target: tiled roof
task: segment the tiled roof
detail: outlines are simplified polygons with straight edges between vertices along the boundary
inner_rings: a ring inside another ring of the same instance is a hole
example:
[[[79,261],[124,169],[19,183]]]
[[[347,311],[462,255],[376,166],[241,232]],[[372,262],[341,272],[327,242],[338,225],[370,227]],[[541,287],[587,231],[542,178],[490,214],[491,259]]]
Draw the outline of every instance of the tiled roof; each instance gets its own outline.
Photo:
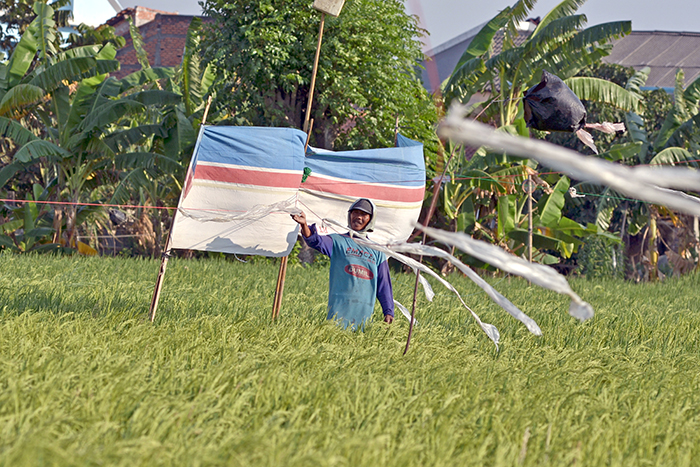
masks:
[[[611,54],[603,61],[634,68],[638,70],[648,66],[651,70],[646,86],[666,88],[675,86],[675,77],[677,69],[681,68],[684,72],[686,86],[700,76],[700,33],[682,32],[647,31],[634,31],[629,35],[613,42],[613,48]]]

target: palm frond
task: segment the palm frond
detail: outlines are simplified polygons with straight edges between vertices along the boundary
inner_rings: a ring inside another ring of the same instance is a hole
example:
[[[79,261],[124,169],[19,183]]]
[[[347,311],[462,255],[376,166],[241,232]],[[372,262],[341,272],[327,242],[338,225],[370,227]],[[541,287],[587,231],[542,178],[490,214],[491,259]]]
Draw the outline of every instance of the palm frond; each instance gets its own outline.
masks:
[[[6,165],[0,170],[0,189],[4,187],[7,183],[15,174],[23,169],[24,165],[17,162],[13,162]]]
[[[626,84],[625,88],[631,92],[635,93],[641,97],[641,88],[645,85],[649,75],[650,71],[650,67],[645,67],[640,70],[635,72],[630,78]]]
[[[95,58],[102,46],[96,44],[78,47],[65,50],[55,55],[52,60],[54,63],[68,59],[72,58],[87,57],[91,57]]]
[[[687,166],[696,168],[700,167],[697,156],[682,148],[678,147],[668,147],[659,153],[650,161],[650,165],[672,165],[683,164]]]
[[[459,94],[472,94],[477,91],[474,86],[478,81],[479,76],[487,70],[482,58],[478,57],[465,62],[459,69],[456,69],[446,81],[442,91],[446,94],[446,104],[449,105],[449,101],[455,96]]]
[[[565,80],[565,82],[580,99],[608,104],[625,111],[638,111],[640,101],[640,97],[613,82],[593,77],[573,77]]]
[[[39,2],[35,2],[33,8],[37,16],[30,26],[33,30],[38,43],[40,62],[45,65],[51,56],[55,55],[56,51],[54,44],[56,37],[57,30],[55,21],[53,19],[54,9],[45,3]]]
[[[556,19],[552,21],[540,30],[540,34],[531,36],[525,43],[524,51],[528,56],[534,53],[542,54],[549,50],[552,50],[568,42],[569,39],[579,32],[579,31],[586,23],[586,19],[585,15],[572,15]],[[530,59],[527,56],[523,59]]]
[[[79,128],[84,132],[91,132],[95,130],[102,132],[110,125],[118,123],[124,116],[131,115],[137,115],[145,110],[145,106],[139,102],[129,99],[125,98],[109,102],[90,113],[84,120]]]
[[[533,33],[531,37],[534,37],[538,35],[552,22],[567,16],[574,15],[583,4],[585,4],[586,0],[564,0],[547,13],[542,19],[540,23]]]
[[[195,17],[191,22],[187,32],[185,45],[182,62],[182,86],[183,90],[182,94],[187,116],[194,112],[196,106],[201,102],[202,98],[200,83],[200,65],[199,46],[200,40],[199,36],[202,22],[200,18]]]
[[[493,39],[497,32],[506,25],[511,13],[511,8],[507,7],[487,23],[474,37],[465,51],[460,58],[454,69],[453,74],[466,63],[475,58],[482,56],[491,49],[492,45]]]
[[[141,86],[145,84],[157,81],[157,80],[170,78],[174,76],[174,69],[169,67],[157,67],[142,70],[129,74],[120,80],[121,86],[120,92],[123,93],[137,86]]]
[[[129,25],[129,30],[137,60],[143,69],[147,69],[150,68],[150,64],[148,60],[148,55],[145,49],[145,43],[143,38],[138,28],[134,24],[132,18],[127,16],[127,21]]]
[[[10,112],[23,109],[23,108],[36,103],[45,97],[45,91],[39,87],[29,84],[18,84],[10,89],[2,98],[0,101],[0,115],[4,115]]]
[[[37,137],[29,130],[16,121],[5,117],[0,117],[0,137],[8,138],[20,147],[30,141],[37,139]]]
[[[152,106],[156,105],[160,106],[180,103],[183,97],[178,94],[168,91],[160,90],[154,89],[156,90],[150,90],[138,92],[128,96],[128,98],[148,106]]]
[[[700,113],[691,118],[679,125],[667,140],[663,146],[664,147],[691,147],[696,141],[700,141]],[[661,146],[656,147],[660,148]]]
[[[22,35],[6,65],[0,85],[0,90],[6,91],[20,82],[31,66],[39,46],[39,42],[34,33],[34,29],[30,26]]]
[[[24,144],[14,155],[14,161],[25,164],[32,163],[42,157],[50,158],[51,160],[62,159],[70,156],[70,153],[64,149],[49,141],[45,140],[35,139]]]
[[[668,145],[670,137],[691,117],[687,111],[684,96],[683,86],[684,82],[684,74],[682,70],[678,69],[676,75],[674,94],[674,101],[673,108],[668,112],[660,130],[654,143],[654,147],[657,151]],[[671,143],[670,145],[673,146],[678,144]]]
[[[97,61],[91,57],[77,57],[79,58],[68,59],[49,66],[40,71],[33,77],[29,83],[42,88],[48,93],[63,85],[65,81],[72,82],[82,78],[85,73],[95,69]]]
[[[137,168],[123,175],[120,182],[115,189],[113,196],[110,200],[109,204],[122,204],[128,202],[131,197],[130,187],[136,190],[140,187],[149,186],[150,181],[144,169],[142,168]]]
[[[103,139],[106,144],[115,152],[126,150],[128,148],[139,144],[144,141],[144,140],[153,136],[157,136],[164,138],[167,134],[166,132],[160,124],[151,124],[149,125],[142,125],[124,130],[117,131],[105,136]]]
[[[592,26],[581,31],[572,38],[568,45],[573,50],[581,50],[587,47],[598,44],[599,45],[608,43],[613,40],[631,33],[631,21],[619,21],[615,22],[604,23]]]
[[[698,77],[684,90],[683,96],[690,113],[695,115],[698,111],[698,108],[700,104],[700,77]]]

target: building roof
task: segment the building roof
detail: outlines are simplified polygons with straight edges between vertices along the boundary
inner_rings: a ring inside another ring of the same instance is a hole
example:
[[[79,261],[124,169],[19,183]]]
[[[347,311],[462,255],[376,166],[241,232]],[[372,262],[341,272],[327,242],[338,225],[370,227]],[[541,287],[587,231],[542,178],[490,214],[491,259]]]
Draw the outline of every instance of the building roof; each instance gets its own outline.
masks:
[[[650,72],[646,87],[671,88],[675,87],[675,76],[678,69],[682,69],[685,75],[685,87],[700,76],[700,33],[684,32],[650,31],[633,31],[632,33],[613,42],[613,48],[611,54],[603,59],[606,63],[612,63],[640,70],[645,67],[650,67]]]
[[[612,42],[613,47],[611,53],[602,61],[633,68],[638,70],[648,66],[651,70],[645,87],[658,88],[674,88],[676,71],[680,68],[685,72],[685,87],[700,76],[700,33],[656,31],[633,31],[632,33]],[[423,83],[428,90],[433,91],[451,74],[459,59],[473,38],[485,24],[484,23],[427,52],[429,59],[424,65],[425,69],[422,74]],[[494,39],[494,53],[499,53],[502,45],[502,36],[497,35]],[[516,42],[524,42],[532,29],[523,28]]]
[[[489,22],[485,22],[466,32],[425,52],[428,60],[423,63],[422,80],[426,88],[432,92],[440,86],[442,82],[450,76],[462,55],[476,35]],[[522,45],[527,39],[539,22],[539,17],[522,22],[518,31],[518,36],[513,40],[516,46]],[[503,32],[499,30],[493,38],[493,55],[501,53],[504,37]]]

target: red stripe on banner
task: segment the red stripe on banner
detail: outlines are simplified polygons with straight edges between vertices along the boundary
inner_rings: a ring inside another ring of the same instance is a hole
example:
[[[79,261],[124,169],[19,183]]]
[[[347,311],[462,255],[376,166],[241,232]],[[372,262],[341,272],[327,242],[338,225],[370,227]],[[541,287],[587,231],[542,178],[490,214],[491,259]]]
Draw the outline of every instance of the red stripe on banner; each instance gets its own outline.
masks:
[[[201,163],[197,165],[194,176],[195,180],[207,180],[220,182],[283,188],[299,188],[302,176],[301,172],[297,173],[284,173],[265,171],[260,171],[252,169],[243,169],[202,165]]]
[[[360,184],[356,182],[346,181],[329,180],[318,177],[314,177],[313,174],[301,185],[301,188],[325,193],[329,193],[357,198],[364,197],[376,200],[380,200],[398,202],[422,202],[424,198],[424,187],[417,188],[394,186],[381,186],[364,184]]]

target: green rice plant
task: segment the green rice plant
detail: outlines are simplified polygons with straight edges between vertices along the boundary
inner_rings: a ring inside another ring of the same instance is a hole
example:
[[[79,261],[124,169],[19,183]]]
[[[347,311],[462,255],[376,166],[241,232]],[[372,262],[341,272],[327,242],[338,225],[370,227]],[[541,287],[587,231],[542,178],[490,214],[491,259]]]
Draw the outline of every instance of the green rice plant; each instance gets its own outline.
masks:
[[[502,332],[499,353],[450,293],[439,291],[432,304],[419,296],[415,334],[408,355],[402,356],[408,325],[400,315],[392,326],[381,322],[379,306],[373,323],[363,332],[348,332],[325,320],[328,270],[289,266],[281,317],[275,324],[270,319],[277,264],[247,264],[221,259],[171,260],[155,324],[146,319],[159,262],[141,259],[0,254],[0,466],[47,465],[159,465],[424,466],[695,465],[700,449],[699,345],[698,274],[654,284],[638,284],[608,279],[572,280],[572,287],[597,310],[594,318],[581,324],[566,313],[568,299],[512,278],[494,279],[499,289],[541,325],[544,335],[537,339],[461,276],[449,277],[472,308]],[[408,306],[412,301],[414,277],[400,273],[393,277],[395,297]]]

